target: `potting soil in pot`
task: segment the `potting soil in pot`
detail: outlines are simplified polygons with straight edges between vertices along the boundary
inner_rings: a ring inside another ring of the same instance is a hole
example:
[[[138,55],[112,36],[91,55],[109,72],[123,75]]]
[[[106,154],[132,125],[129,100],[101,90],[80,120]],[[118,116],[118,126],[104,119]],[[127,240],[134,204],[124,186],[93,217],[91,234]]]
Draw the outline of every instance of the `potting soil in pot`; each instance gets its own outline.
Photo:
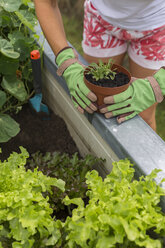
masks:
[[[122,72],[120,72],[116,74],[114,79],[113,80],[109,79],[102,79],[97,81],[93,78],[91,74],[86,74],[85,76],[88,81],[95,85],[105,87],[117,87],[127,84],[130,80],[128,76]]]
[[[55,152],[53,151],[65,152],[72,155],[74,153],[79,151],[76,145],[71,137],[66,125],[64,121],[58,116],[51,112],[50,119],[46,120],[41,119],[37,114],[32,111],[28,104],[26,104],[21,111],[17,114],[12,116],[20,125],[20,132],[14,137],[6,143],[0,143],[0,146],[2,150],[2,153],[0,153],[0,159],[2,162],[5,158],[6,160],[12,152],[20,152],[19,146],[23,146],[31,154],[39,151],[43,153],[48,152]]]

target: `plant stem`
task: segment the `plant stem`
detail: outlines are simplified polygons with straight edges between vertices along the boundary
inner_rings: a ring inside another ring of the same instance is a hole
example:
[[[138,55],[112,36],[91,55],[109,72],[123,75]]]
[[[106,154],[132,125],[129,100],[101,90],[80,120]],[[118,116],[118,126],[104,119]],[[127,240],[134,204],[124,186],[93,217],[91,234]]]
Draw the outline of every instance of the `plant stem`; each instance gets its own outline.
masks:
[[[72,214],[72,210],[71,212],[70,206],[67,206],[68,212],[71,217]]]
[[[18,107],[23,105],[28,102],[28,101],[34,93],[34,92],[33,90],[26,100],[20,103],[20,102],[17,104],[16,105],[7,107],[6,109],[0,112],[2,114],[3,114],[8,111],[12,109],[16,109]]]

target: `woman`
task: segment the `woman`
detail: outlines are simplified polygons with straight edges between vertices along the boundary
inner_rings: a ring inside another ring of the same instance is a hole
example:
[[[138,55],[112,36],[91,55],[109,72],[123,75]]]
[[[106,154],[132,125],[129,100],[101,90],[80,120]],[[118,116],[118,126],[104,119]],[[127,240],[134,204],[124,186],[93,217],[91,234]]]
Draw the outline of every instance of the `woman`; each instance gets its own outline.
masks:
[[[160,68],[165,65],[165,0],[124,0],[120,1],[114,0],[86,0],[84,6],[84,29],[82,46],[84,51],[84,57],[89,62],[96,62],[100,59],[106,61],[112,58],[115,63],[122,63],[125,54],[128,50],[130,65],[130,71],[133,77],[140,78],[145,78],[152,75]],[[36,12],[39,21],[46,38],[50,45],[56,57],[56,62],[59,67],[58,74],[64,76],[72,97],[75,106],[82,113],[86,110],[89,114],[97,110],[95,105],[96,97],[85,85],[83,81],[83,67],[75,56],[73,49],[69,47],[67,41],[57,0],[34,0]],[[143,119],[156,131],[155,113],[157,101],[156,96],[154,100],[152,93],[152,101],[136,109],[135,114],[140,114]],[[102,113],[104,113],[106,118],[110,118],[111,116],[115,116],[110,106],[102,109]],[[151,84],[149,84],[149,92],[146,99],[146,93],[144,96],[144,103],[150,97],[150,93],[153,92]],[[141,88],[141,92],[138,89],[138,96],[136,95],[136,99],[141,93],[146,80],[142,80]],[[134,90],[129,95],[136,91],[137,86],[132,88],[132,85],[138,85],[136,80],[129,88]],[[104,103],[110,104],[113,99],[106,98]],[[161,69],[161,74],[165,72]],[[132,100],[135,99],[132,95]]]

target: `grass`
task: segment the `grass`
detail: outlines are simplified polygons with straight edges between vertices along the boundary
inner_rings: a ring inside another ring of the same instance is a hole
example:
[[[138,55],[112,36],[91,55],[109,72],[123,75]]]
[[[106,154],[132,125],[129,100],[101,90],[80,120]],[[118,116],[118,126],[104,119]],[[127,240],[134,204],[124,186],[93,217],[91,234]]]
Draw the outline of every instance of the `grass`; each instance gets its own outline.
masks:
[[[165,121],[165,98],[162,103],[158,104],[158,105],[156,113],[157,130],[158,135],[165,141],[165,127],[164,129]]]
[[[62,16],[65,30],[67,38],[67,39],[75,48],[82,56],[83,52],[81,44],[83,31],[83,19],[81,22],[80,20],[78,21],[76,17],[73,15],[68,17],[66,14],[62,14],[64,15]]]
[[[81,21],[79,17],[79,19],[77,18],[73,15],[69,17],[65,14],[62,15],[66,34],[68,40],[75,48],[81,55],[83,55],[83,51],[81,46],[83,29],[83,20]],[[165,99],[162,103],[158,104],[158,105],[156,113],[157,131],[157,133],[165,142],[165,130],[164,126],[165,120]],[[124,61],[124,64],[126,68],[128,67],[128,63],[127,56]]]

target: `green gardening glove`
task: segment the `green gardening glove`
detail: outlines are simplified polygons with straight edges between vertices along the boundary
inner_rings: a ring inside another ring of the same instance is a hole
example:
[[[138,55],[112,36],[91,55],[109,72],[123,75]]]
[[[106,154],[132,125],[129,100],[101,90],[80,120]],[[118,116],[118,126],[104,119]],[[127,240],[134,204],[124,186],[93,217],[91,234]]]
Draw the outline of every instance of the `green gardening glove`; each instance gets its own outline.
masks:
[[[78,60],[78,56],[75,50],[70,47],[66,47],[59,52],[56,57],[56,62],[58,66],[57,74],[64,77],[66,81],[73,102],[76,108],[83,114],[85,109],[88,113],[92,113],[97,110],[96,106],[91,102],[96,102],[97,98],[96,95],[90,91],[84,83],[83,74],[85,66],[81,64],[82,63]]]
[[[165,96],[165,69],[163,68],[162,68],[154,74],[153,77],[148,77],[144,79],[138,79],[132,78],[132,81],[130,85],[127,90],[119,94],[118,94],[104,98],[104,103],[108,105],[100,110],[100,112],[104,114],[106,118],[110,118],[117,115],[117,119],[118,123],[125,122],[123,121],[128,120],[132,118],[136,115],[148,108],[155,103],[160,103],[163,99],[164,94]]]

